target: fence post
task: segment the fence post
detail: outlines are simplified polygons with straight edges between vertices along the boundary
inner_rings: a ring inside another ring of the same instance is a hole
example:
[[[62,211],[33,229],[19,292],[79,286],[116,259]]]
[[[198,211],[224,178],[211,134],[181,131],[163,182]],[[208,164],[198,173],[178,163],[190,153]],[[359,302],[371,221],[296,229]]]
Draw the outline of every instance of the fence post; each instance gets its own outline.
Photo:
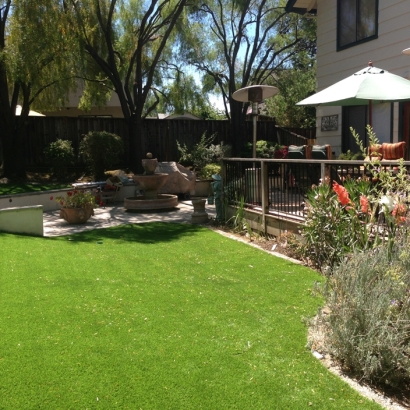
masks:
[[[268,212],[269,206],[269,198],[268,175],[268,169],[267,164],[265,161],[261,160],[261,193],[262,221],[262,226],[264,234],[266,235],[266,213]]]

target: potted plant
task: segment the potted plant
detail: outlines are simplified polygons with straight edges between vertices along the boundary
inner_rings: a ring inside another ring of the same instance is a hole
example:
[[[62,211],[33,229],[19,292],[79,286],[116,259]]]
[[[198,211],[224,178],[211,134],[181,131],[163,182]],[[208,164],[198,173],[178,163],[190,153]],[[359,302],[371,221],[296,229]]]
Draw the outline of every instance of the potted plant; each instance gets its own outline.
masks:
[[[94,214],[94,209],[96,206],[95,199],[95,195],[92,191],[80,190],[73,190],[67,192],[65,197],[60,196],[55,199],[61,206],[60,214],[60,218],[65,219],[68,223],[73,224],[81,224],[87,222],[90,217]]]
[[[221,159],[227,156],[230,149],[230,145],[224,145],[223,142],[216,145],[212,144],[216,135],[214,134],[207,138],[206,131],[202,136],[200,141],[190,149],[184,144],[182,147],[177,140],[178,149],[181,154],[179,161],[183,166],[191,166],[196,173],[195,196],[202,196],[207,197],[212,194],[211,183],[213,174],[219,174],[221,169],[220,163]]]

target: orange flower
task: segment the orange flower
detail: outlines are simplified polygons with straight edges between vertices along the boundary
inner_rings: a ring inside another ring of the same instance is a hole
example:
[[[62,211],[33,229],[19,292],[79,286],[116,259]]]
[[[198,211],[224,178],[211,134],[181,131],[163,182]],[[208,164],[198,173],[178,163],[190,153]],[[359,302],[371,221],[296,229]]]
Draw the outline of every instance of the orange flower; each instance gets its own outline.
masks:
[[[339,202],[344,206],[349,204],[351,202],[347,191],[344,187],[340,185],[336,182],[334,182],[333,185],[333,189],[337,195],[338,197]]]
[[[392,212],[393,217],[394,216],[398,215],[396,216],[402,215],[406,213],[406,208],[404,204],[400,203],[396,203]]]
[[[369,202],[366,196],[362,195],[361,194],[360,200],[361,210],[363,213],[367,213],[370,212],[369,209]]]

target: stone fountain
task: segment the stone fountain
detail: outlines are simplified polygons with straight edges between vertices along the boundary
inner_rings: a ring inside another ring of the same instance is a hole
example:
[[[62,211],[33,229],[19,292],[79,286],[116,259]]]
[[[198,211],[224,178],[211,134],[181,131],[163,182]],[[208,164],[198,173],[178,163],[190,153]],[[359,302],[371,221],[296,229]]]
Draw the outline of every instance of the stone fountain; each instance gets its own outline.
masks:
[[[141,175],[133,175],[132,177],[139,189],[144,191],[144,195],[129,197],[124,199],[124,207],[128,210],[158,210],[175,208],[178,204],[178,196],[169,194],[158,194],[158,190],[164,185],[169,175],[165,173],[155,173],[158,163],[157,159],[152,159],[152,154],[148,153],[147,158],[142,160],[142,165],[145,171],[145,173]]]

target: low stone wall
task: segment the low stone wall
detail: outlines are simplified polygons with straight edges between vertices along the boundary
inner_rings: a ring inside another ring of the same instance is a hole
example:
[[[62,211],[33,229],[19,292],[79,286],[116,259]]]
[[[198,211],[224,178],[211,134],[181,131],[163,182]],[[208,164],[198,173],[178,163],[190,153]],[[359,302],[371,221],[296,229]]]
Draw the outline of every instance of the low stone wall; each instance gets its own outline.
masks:
[[[289,218],[281,218],[271,214],[266,214],[263,216],[261,211],[257,211],[248,209],[244,209],[243,215],[249,226],[253,231],[257,231],[263,234],[268,234],[276,236],[279,236],[285,232],[291,232],[299,236],[300,227],[305,222],[302,220],[292,220]],[[227,220],[235,217],[237,213],[238,209],[232,206],[228,206],[226,209],[226,216]]]
[[[0,195],[0,209],[3,209],[13,207],[20,207],[40,205],[42,206],[44,212],[57,210],[60,209],[60,205],[56,201],[56,197],[65,196],[67,192],[74,188],[66,188],[57,190],[41,191],[29,193],[25,193],[10,195]],[[125,198],[135,196],[136,188],[136,184],[128,184],[120,187],[116,199],[117,203],[123,202]]]
[[[29,206],[15,207],[0,209],[0,231],[5,232],[23,234],[27,234],[37,236],[43,236],[43,207],[39,204],[34,206]]]
[[[51,211],[59,209],[60,205],[56,202],[55,198],[59,196],[65,196],[67,191],[71,189],[61,189],[59,190],[41,191],[30,193],[26,193],[11,195],[0,195],[0,210],[3,209],[13,207],[23,207],[41,205],[44,212],[45,211]]]

